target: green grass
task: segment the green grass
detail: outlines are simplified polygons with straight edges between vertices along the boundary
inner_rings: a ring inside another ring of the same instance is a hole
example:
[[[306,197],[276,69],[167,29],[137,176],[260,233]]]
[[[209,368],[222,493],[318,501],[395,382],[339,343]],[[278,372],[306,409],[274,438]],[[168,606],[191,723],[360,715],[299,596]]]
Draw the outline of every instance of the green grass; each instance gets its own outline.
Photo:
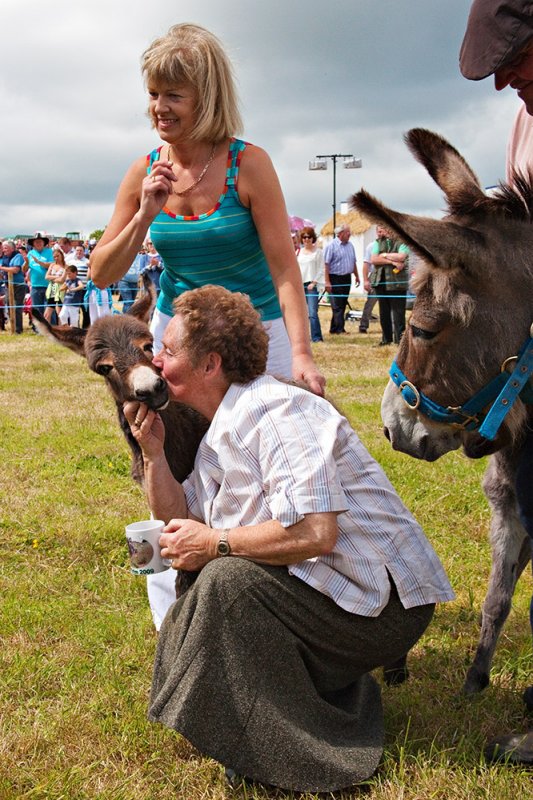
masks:
[[[2,555],[0,562],[0,799],[71,800],[140,800],[262,798],[273,796],[260,787],[246,786],[233,793],[226,789],[220,766],[202,756],[176,734],[145,720],[156,640],[142,582],[129,573],[123,525],[147,515],[145,500],[129,476],[129,453],[117,426],[114,406],[100,378],[89,372],[82,359],[29,333],[19,337],[0,334],[0,445],[1,463],[0,528]],[[522,577],[494,662],[491,687],[470,701],[461,696],[461,686],[477,641],[479,612],[491,564],[487,536],[489,513],[479,484],[485,463],[467,461],[459,452],[430,465],[393,452],[381,433],[379,406],[392,354],[391,348],[373,348],[379,338],[375,323],[367,337],[356,335],[357,325],[352,323],[354,335],[317,344],[314,352],[328,379],[328,393],[347,414],[368,449],[380,461],[405,502],[417,516],[445,564],[457,594],[457,601],[439,608],[432,625],[410,657],[411,679],[400,688],[383,688],[387,736],[383,764],[366,786],[337,796],[378,800],[471,800],[478,797],[511,800],[533,796],[530,772],[515,768],[485,766],[481,754],[485,740],[500,731],[525,729],[527,723],[520,695],[531,680],[531,643],[526,613],[532,588],[530,575]],[[277,792],[276,797],[291,798],[291,793]]]

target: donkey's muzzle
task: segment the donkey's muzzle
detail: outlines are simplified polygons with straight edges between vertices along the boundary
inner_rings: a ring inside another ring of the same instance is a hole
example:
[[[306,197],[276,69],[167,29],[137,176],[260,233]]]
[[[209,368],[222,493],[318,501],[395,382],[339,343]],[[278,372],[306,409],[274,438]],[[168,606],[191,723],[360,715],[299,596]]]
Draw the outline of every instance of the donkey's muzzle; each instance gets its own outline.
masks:
[[[151,409],[157,411],[165,408],[169,401],[168,388],[166,382],[159,376],[149,389],[137,389],[135,392],[135,399],[145,404]]]

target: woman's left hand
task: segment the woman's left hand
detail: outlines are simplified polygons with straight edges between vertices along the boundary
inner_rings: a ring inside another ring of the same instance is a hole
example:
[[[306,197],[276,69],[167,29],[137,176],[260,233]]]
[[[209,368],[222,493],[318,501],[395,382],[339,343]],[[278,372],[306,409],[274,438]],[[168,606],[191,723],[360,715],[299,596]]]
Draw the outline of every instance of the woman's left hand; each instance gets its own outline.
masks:
[[[217,557],[216,551],[218,539],[216,531],[203,523],[190,519],[172,519],[165,527],[159,541],[162,549],[161,554],[163,558],[171,559],[173,568],[191,571],[198,571],[210,561]]]
[[[293,357],[293,378],[296,380],[303,380],[312,392],[320,396],[324,396],[326,380],[324,376],[319,371],[310,355],[301,355]]]

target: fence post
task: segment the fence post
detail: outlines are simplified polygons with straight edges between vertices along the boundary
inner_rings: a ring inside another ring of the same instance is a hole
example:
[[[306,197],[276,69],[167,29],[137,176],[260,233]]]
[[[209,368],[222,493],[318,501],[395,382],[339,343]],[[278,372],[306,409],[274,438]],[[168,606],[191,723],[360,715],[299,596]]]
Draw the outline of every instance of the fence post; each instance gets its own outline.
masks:
[[[15,332],[15,316],[16,312],[15,305],[15,298],[14,291],[13,276],[10,272],[8,275],[8,295],[9,315],[10,329],[12,336]]]

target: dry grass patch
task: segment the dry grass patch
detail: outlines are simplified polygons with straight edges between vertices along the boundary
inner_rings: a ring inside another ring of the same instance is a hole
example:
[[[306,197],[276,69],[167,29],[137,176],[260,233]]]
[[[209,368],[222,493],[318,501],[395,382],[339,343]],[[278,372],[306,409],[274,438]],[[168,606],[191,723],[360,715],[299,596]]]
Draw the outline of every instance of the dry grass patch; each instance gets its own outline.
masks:
[[[32,334],[15,337],[0,333],[0,427],[3,487],[0,522],[3,549],[0,564],[0,638],[2,678],[0,685],[0,800],[171,800],[293,798],[292,793],[271,793],[255,785],[228,792],[219,765],[197,753],[184,739],[145,720],[155,641],[143,583],[129,574],[123,525],[146,514],[145,499],[129,477],[129,453],[116,424],[114,405],[99,378],[88,371],[82,359]],[[378,773],[363,787],[337,794],[339,799],[402,800],[463,800],[482,799],[515,800],[531,796],[531,774],[519,769],[485,766],[480,754],[485,740],[500,730],[522,730],[527,723],[519,693],[531,680],[531,641],[526,617],[532,580],[526,575],[518,587],[513,610],[496,653],[491,686],[479,697],[467,701],[459,692],[477,641],[477,621],[490,567],[487,533],[489,514],[479,485],[484,463],[469,462],[456,452],[431,465],[394,453],[382,435],[379,407],[394,349],[377,347],[380,327],[374,322],[368,336],[359,336],[357,323],[348,323],[351,333],[313,346],[316,357],[328,378],[328,392],[348,416],[367,447],[379,461],[432,540],[449,573],[459,599],[439,609],[429,630],[410,657],[411,680],[402,687],[383,689],[387,727],[386,752]],[[320,309],[324,332],[328,329],[329,309]]]

